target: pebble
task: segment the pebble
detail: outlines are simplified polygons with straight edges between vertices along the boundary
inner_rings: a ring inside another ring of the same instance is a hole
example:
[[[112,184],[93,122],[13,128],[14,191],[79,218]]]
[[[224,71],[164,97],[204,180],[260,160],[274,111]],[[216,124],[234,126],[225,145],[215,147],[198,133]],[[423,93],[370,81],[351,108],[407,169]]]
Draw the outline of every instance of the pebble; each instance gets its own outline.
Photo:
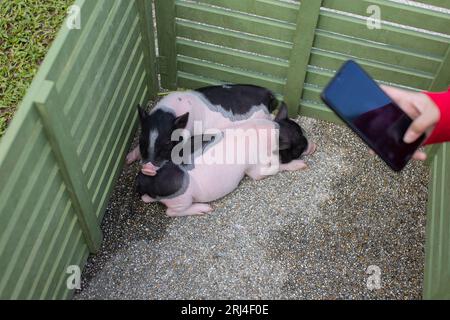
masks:
[[[134,192],[134,181],[139,165],[125,166],[118,180],[106,211],[102,225],[104,241],[99,253],[90,257],[82,275],[82,289],[75,294],[74,299],[420,299],[422,295],[427,191],[429,176],[428,169],[424,163],[412,162],[399,174],[393,172],[377,157],[370,155],[364,144],[348,128],[302,116],[298,120],[311,139],[318,144],[318,151],[305,159],[309,166],[308,170],[297,172],[285,172],[255,183],[246,177],[236,191],[212,204],[215,210],[211,214],[199,217],[167,218],[162,204],[144,204]],[[379,266],[381,273],[381,288],[372,290],[367,287],[367,268],[372,265]]]

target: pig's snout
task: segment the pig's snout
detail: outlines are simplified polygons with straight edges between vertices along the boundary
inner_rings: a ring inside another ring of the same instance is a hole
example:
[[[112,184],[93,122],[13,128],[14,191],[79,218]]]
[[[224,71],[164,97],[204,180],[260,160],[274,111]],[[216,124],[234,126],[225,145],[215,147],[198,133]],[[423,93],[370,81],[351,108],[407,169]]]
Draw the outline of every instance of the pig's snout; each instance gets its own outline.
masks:
[[[142,165],[141,171],[144,175],[151,176],[155,176],[157,172],[158,168],[151,163],[150,162]]]
[[[303,154],[304,155],[309,155],[313,154],[316,150],[317,149],[317,145],[314,143],[309,143],[307,149]]]

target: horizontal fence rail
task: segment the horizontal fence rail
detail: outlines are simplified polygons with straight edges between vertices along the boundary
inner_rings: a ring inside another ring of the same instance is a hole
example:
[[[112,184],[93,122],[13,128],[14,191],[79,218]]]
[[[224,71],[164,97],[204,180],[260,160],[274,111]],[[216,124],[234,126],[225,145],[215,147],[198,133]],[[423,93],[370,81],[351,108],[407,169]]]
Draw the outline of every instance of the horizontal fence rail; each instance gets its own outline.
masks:
[[[90,252],[96,252],[100,246],[102,235],[99,227],[108,198],[121,167],[125,153],[137,124],[135,107],[138,103],[145,104],[157,93],[157,78],[151,3],[144,1],[77,0],[74,4],[80,8],[81,29],[71,29],[63,25],[0,145],[0,251],[0,299],[18,298],[49,299],[69,297],[73,292],[66,285],[68,266],[75,265],[82,268]]]

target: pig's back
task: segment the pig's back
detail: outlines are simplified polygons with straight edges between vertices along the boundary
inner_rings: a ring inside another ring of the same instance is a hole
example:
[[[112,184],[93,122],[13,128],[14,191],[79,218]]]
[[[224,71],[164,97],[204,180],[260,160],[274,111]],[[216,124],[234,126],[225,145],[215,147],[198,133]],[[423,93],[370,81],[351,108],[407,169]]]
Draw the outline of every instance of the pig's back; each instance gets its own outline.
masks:
[[[230,86],[231,90],[221,86],[206,87],[195,91],[181,91],[171,93],[158,102],[154,109],[160,109],[171,110],[177,117],[189,111],[189,119],[186,129],[192,132],[193,130],[194,121],[200,121],[203,130],[214,128],[221,130],[237,123],[251,119],[271,119],[271,112],[274,108],[277,102],[274,96],[269,90],[259,87],[247,85],[241,85],[237,86]]]

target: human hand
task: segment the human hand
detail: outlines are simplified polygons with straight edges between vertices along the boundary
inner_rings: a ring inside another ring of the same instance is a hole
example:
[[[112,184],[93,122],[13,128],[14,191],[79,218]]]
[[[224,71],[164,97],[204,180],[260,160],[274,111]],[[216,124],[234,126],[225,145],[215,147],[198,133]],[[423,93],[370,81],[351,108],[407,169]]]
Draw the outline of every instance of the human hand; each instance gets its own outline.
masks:
[[[383,85],[381,85],[382,90],[410,117],[414,120],[406,132],[403,139],[405,143],[411,143],[417,140],[421,135],[425,133],[427,138],[430,135],[440,118],[440,113],[439,109],[431,99],[424,93],[408,91]],[[426,154],[421,151],[416,151],[412,159],[426,161]]]

